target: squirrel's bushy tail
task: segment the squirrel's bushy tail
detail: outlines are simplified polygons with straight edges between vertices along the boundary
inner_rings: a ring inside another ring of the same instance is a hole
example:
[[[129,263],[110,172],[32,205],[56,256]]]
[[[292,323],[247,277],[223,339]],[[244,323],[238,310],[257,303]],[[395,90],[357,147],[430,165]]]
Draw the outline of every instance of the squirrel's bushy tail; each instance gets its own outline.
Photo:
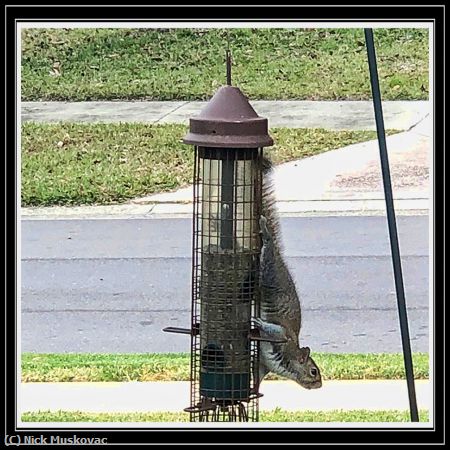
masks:
[[[262,158],[262,170],[263,174],[262,191],[262,214],[267,220],[268,228],[277,249],[281,251],[279,236],[279,227],[278,214],[276,208],[276,201],[273,182],[272,180],[273,164],[271,160],[265,156]]]

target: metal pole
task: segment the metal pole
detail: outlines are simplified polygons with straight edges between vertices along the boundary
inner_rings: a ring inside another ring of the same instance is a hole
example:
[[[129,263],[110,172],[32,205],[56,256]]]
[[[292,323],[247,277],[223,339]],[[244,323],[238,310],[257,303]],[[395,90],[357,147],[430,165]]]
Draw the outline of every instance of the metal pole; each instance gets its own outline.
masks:
[[[374,42],[372,29],[364,29],[367,51],[370,76],[378,140],[385,197],[389,232],[398,308],[405,369],[407,382],[411,419],[414,423],[419,421],[415,389],[413,368],[405,297],[397,231],[390,175],[389,163],[387,151],[381,99]]]

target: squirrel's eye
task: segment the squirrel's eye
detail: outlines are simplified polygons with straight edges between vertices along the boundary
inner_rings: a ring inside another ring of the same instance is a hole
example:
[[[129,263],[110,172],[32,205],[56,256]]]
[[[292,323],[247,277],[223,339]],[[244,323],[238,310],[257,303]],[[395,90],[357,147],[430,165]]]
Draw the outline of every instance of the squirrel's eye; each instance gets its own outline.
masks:
[[[310,371],[311,376],[315,377],[317,374],[317,369],[315,368],[311,368]]]

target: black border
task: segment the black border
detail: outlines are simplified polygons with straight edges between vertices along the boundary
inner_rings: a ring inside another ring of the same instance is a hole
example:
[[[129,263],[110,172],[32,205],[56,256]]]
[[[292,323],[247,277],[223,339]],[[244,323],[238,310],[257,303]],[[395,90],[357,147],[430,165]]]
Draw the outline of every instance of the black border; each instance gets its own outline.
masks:
[[[445,416],[443,390],[445,365],[444,354],[444,302],[443,277],[444,259],[443,246],[437,244],[442,240],[445,208],[443,200],[444,176],[443,103],[444,83],[444,5],[429,7],[408,5],[387,7],[364,6],[261,7],[245,9],[237,6],[219,7],[192,6],[188,8],[174,7],[158,7],[110,6],[105,7],[65,6],[36,6],[5,6],[5,62],[6,74],[5,95],[6,99],[5,122],[7,129],[5,148],[5,279],[5,329],[7,345],[5,349],[5,423],[3,436],[50,435],[108,438],[108,444],[127,443],[131,444],[208,443],[314,443],[444,443],[444,427]],[[375,428],[317,429],[296,428],[290,429],[271,428],[237,429],[212,429],[204,430],[165,428],[156,429],[102,428],[91,429],[79,427],[56,430],[52,433],[46,429],[17,429],[16,418],[16,305],[11,299],[16,296],[16,278],[15,263],[17,259],[16,228],[16,153],[16,119],[15,21],[37,21],[41,20],[70,21],[83,20],[108,21],[147,21],[151,21],[239,21],[243,20],[260,21],[276,21],[282,26],[283,21],[370,21],[435,21],[435,50],[434,59],[435,93],[434,205],[435,213],[433,219],[435,230],[434,255],[435,316],[435,347],[434,364],[435,398],[434,429]]]

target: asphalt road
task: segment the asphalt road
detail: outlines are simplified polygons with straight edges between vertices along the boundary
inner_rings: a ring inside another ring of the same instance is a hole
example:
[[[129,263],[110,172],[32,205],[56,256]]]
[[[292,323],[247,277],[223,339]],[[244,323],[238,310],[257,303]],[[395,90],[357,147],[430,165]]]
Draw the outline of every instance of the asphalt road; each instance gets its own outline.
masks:
[[[163,333],[161,329],[166,326],[188,327],[190,320],[191,242],[191,221],[187,219],[99,219],[95,220],[23,220],[21,230],[21,339],[22,351],[45,352],[189,352],[190,341],[188,336]],[[304,317],[301,339],[315,351],[344,352],[401,352],[401,341],[386,219],[382,217],[342,217],[317,217],[285,218],[281,221],[285,254],[300,293]],[[413,351],[429,351],[429,291],[428,216],[403,216],[397,217],[412,346]]]

